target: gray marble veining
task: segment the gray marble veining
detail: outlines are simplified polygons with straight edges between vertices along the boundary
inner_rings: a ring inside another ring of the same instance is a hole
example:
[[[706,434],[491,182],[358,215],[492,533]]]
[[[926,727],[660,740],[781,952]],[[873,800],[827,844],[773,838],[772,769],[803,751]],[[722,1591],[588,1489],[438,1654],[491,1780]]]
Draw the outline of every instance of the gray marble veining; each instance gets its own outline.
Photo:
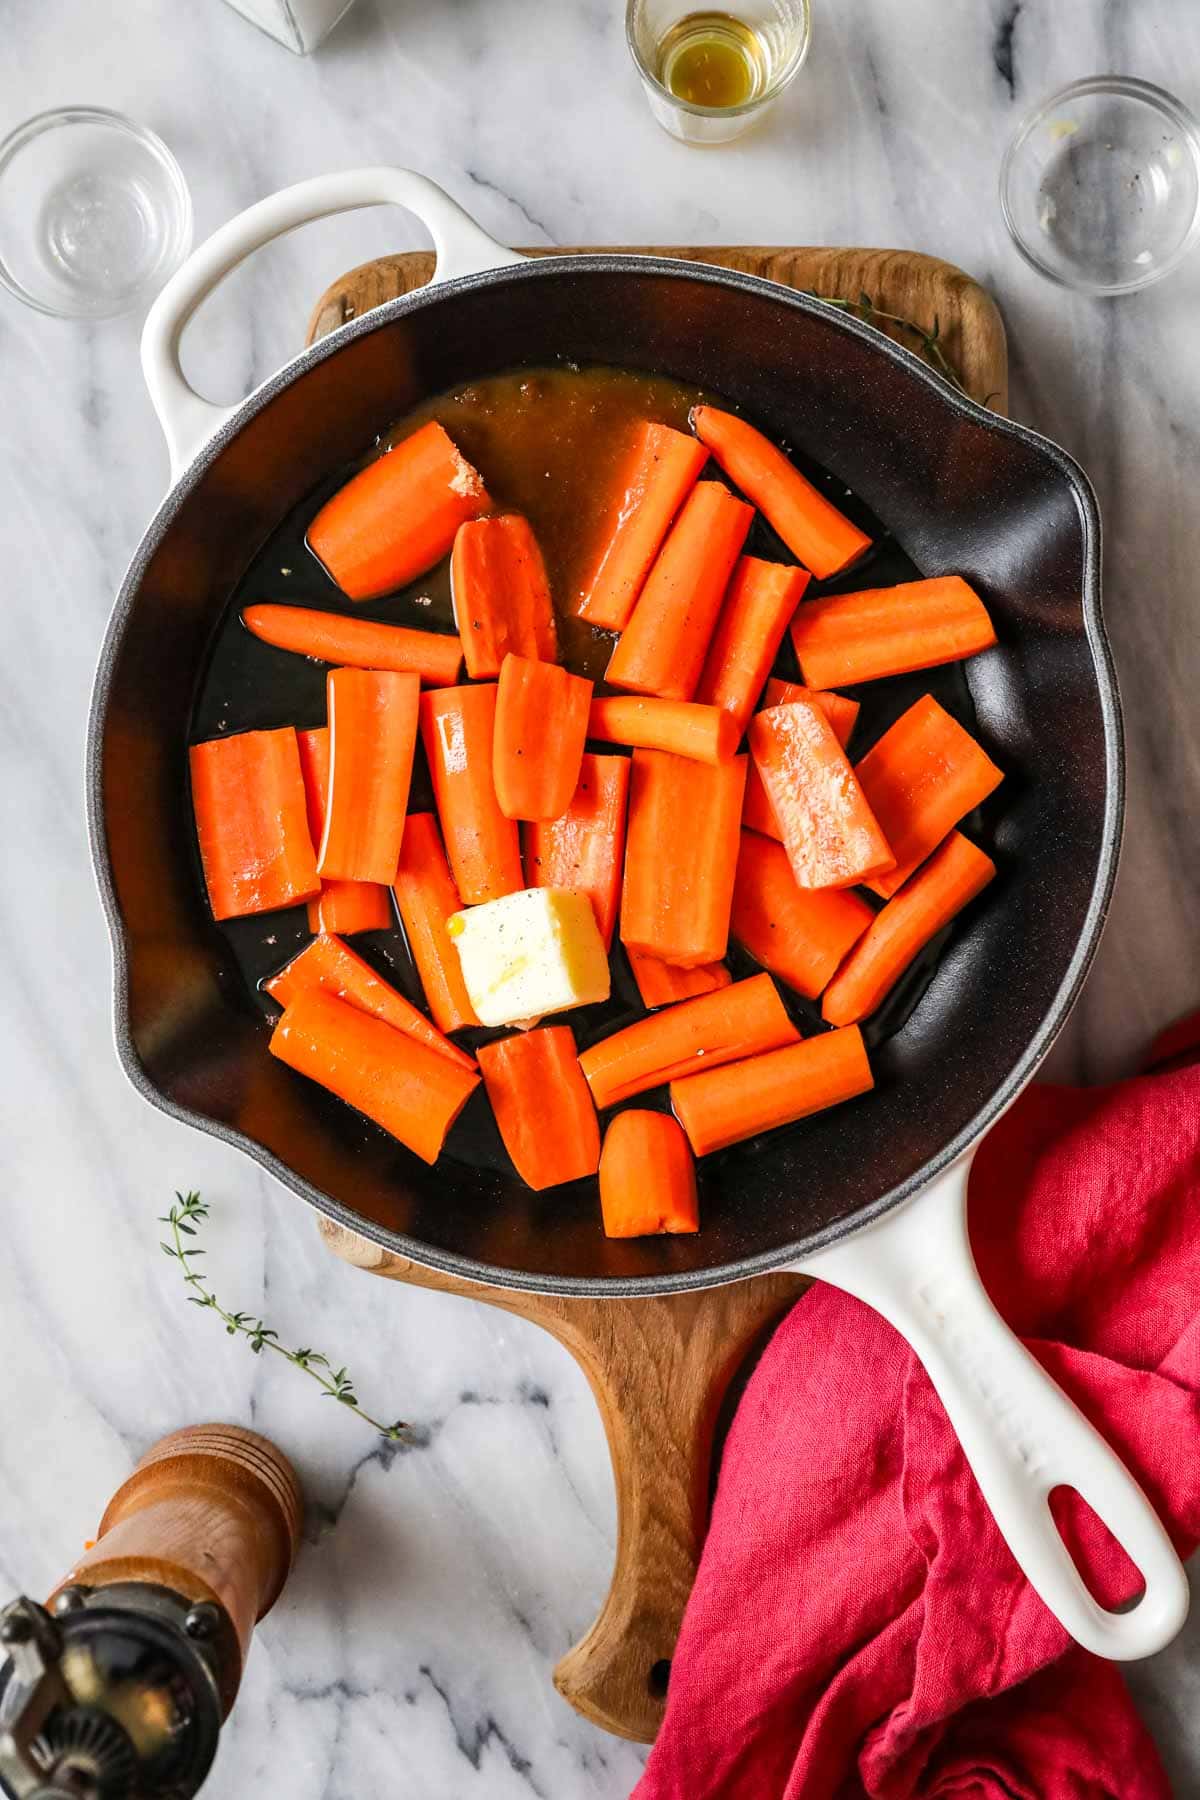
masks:
[[[166,458],[135,366],[137,324],[60,325],[0,297],[0,567],[0,844],[0,1051],[5,1239],[0,1261],[1,1592],[45,1589],[94,1527],[100,1504],[152,1437],[191,1418],[233,1418],[264,1427],[297,1458],[312,1504],[307,1545],[283,1603],[261,1631],[209,1791],[287,1793],[292,1800],[409,1796],[414,1800],[618,1800],[636,1780],[642,1752],[584,1725],[552,1692],[549,1668],[586,1625],[606,1585],[613,1544],[613,1496],[601,1428],[581,1375],[547,1336],[484,1307],[373,1281],[330,1260],[302,1209],[244,1161],[149,1111],[124,1084],[109,1044],[108,947],[89,872],[82,813],[82,739],[91,671],[111,596],[166,478]],[[1200,998],[1200,732],[1196,570],[1200,563],[1200,257],[1162,287],[1114,304],[1077,299],[1039,281],[1008,246],[995,197],[1000,151],[1021,110],[1059,82],[1113,67],[1160,81],[1200,103],[1200,12],[1187,0],[1003,0],[950,7],[932,0],[817,0],[810,64],[767,127],[726,151],[691,152],[652,124],[625,54],[617,0],[360,0],[316,57],[298,61],[214,0],[18,6],[1,2],[0,128],[42,108],[81,99],[131,112],[162,132],[184,163],[202,235],[260,195],[305,175],[367,162],[411,164],[445,184],[501,239],[521,243],[756,241],[907,244],[957,260],[993,288],[1010,328],[1014,411],[1066,445],[1093,474],[1106,516],[1107,609],[1127,707],[1131,799],[1125,856],[1111,923],[1087,990],[1052,1061],[1057,1076],[1100,1078],[1129,1067],[1151,1033]],[[275,247],[231,279],[187,336],[188,371],[214,398],[235,398],[295,350],[314,295],[344,266],[421,240],[409,219],[380,211],[312,229]],[[274,1359],[254,1359],[184,1304],[174,1269],[155,1251],[155,1219],[177,1186],[199,1186],[215,1207],[206,1242],[221,1295],[349,1362],[366,1405],[415,1424],[407,1444],[389,1451]],[[1200,1788],[1200,1625],[1136,1679],[1184,1794]]]

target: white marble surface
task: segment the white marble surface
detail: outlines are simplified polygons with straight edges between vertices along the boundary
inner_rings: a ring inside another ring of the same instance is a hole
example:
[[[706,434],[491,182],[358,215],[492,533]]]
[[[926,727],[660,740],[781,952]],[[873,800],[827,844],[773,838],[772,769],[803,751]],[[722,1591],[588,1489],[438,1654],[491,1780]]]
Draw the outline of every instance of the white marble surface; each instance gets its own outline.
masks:
[[[0,296],[0,844],[0,1050],[5,1238],[0,1260],[0,1592],[45,1590],[94,1526],[102,1502],[155,1435],[195,1418],[257,1423],[297,1458],[313,1505],[308,1543],[284,1601],[260,1633],[209,1791],[320,1800],[372,1797],[615,1800],[635,1782],[642,1754],[579,1721],[551,1690],[549,1668],[587,1623],[607,1581],[613,1538],[612,1491],[601,1430],[581,1376],[548,1337],[488,1309],[373,1281],[329,1260],[302,1208],[239,1157],[149,1111],[123,1082],[109,1043],[108,945],[91,883],[82,814],[82,744],[91,668],[113,591],[165,479],[166,459],[135,367],[136,320],[88,328],[38,317]],[[1200,103],[1200,14],[1190,0],[973,0],[817,0],[813,56],[770,125],[727,152],[687,152],[651,125],[625,52],[617,0],[361,0],[315,58],[297,61],[215,0],[46,1],[34,8],[0,0],[0,127],[50,105],[82,100],[130,111],[167,136],[192,183],[201,235],[268,190],[324,170],[381,160],[417,166],[445,184],[498,236],[515,242],[791,241],[911,244],[959,261],[993,286],[1011,331],[1015,410],[1075,450],[1097,481],[1107,518],[1108,613],[1128,707],[1131,819],[1109,935],[1054,1067],[1093,1078],[1126,1067],[1150,1032],[1200,997],[1200,857],[1194,824],[1200,757],[1196,568],[1200,562],[1200,257],[1160,288],[1114,305],[1075,299],[1037,280],[1007,245],[994,195],[998,157],[1020,110],[1055,84],[1111,66],[1162,81]],[[293,237],[234,280],[189,335],[188,365],[215,397],[236,397],[299,345],[311,299],[341,267],[420,240],[404,218],[375,213]],[[390,1454],[277,1361],[254,1358],[184,1304],[175,1272],[155,1248],[155,1217],[179,1185],[200,1187],[214,1206],[210,1264],[223,1296],[349,1362],[366,1404],[416,1422],[410,1443]],[[1183,1795],[1200,1790],[1200,1626],[1138,1679]]]

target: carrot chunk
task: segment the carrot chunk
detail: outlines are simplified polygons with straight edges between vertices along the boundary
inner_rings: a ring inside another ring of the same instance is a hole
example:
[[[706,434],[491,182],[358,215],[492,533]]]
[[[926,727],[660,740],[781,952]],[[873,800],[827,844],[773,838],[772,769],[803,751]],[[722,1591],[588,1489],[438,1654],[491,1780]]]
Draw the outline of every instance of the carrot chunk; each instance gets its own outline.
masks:
[[[797,1041],[800,1035],[789,1018],[769,975],[761,974],[674,1005],[637,1021],[586,1050],[579,1060],[597,1107],[604,1108],[682,1076]]]
[[[998,641],[984,604],[960,576],[948,576],[805,601],[796,611],[789,630],[805,682],[815,688],[860,683],[968,658]]]
[[[764,708],[785,704],[797,698],[810,698],[820,707],[827,717],[842,748],[846,749],[860,710],[860,703],[838,693],[810,690],[800,684],[772,678],[767,682],[764,694]],[[743,825],[781,842],[781,831],[756,768],[752,762],[748,771],[743,816]]]
[[[583,753],[576,791],[566,812],[555,820],[530,822],[524,834],[526,884],[586,893],[590,897],[606,952],[610,950],[617,917],[624,856],[627,799],[631,766],[630,758]]]
[[[798,887],[783,846],[751,831],[743,831],[731,915],[731,935],[764,967],[806,998],[816,999],[834,975],[847,952],[868,928],[874,916],[871,908],[855,893],[834,889],[815,891]]]
[[[504,816],[496,799],[492,768],[497,692],[495,683],[425,691],[421,699],[421,732],[450,867],[462,901],[470,906],[522,889],[523,881],[517,823]]]
[[[871,1015],[908,966],[931,939],[992,880],[996,868],[989,857],[959,833],[954,831],[876,916],[826,990],[822,1002],[822,1016],[833,1025],[847,1025]]]
[[[323,935],[316,938],[264,985],[267,992],[286,1010],[300,993],[317,986],[441,1054],[469,1072],[478,1066],[468,1054],[449,1041],[417,1008],[386,982],[346,944],[333,935]]]
[[[627,956],[643,1005],[652,1009],[728,987],[733,980],[728,968],[721,962],[689,968],[682,968],[632,948],[627,948]]]
[[[624,1238],[665,1233],[694,1233],[699,1229],[698,1198],[694,1161],[685,1136],[677,1121],[668,1114],[631,1109],[618,1114],[607,1127],[599,1167],[600,1194],[604,1231],[609,1238]]]
[[[460,526],[452,544],[451,578],[454,615],[469,675],[475,679],[497,677],[506,655],[513,654],[551,663],[557,658],[557,635],[551,594],[542,554],[529,522],[521,515],[505,514],[470,521]]]
[[[712,766],[658,751],[634,750],[628,832],[621,907],[620,936],[624,944],[686,967],[720,961],[726,950],[746,769],[745,756]]]
[[[977,742],[931,695],[925,695],[893,724],[856,766],[856,776],[895,856],[897,867],[871,881],[872,891],[889,899],[966,814],[984,801],[1004,777]]]
[[[260,602],[244,609],[241,621],[253,635],[271,646],[338,666],[417,674],[425,686],[449,685],[457,681],[462,662],[462,647],[457,637],[294,606]]]
[[[647,421],[639,427],[622,480],[620,495],[605,526],[604,544],[583,586],[578,613],[589,625],[623,631],[669,528],[709,457],[706,449],[694,439],[660,423]]]
[[[307,805],[295,730],[290,728],[248,732],[193,745],[189,751],[191,790],[198,841],[208,895],[215,920],[284,908],[315,896],[321,887],[307,821]]]
[[[596,1110],[580,1067],[571,1030],[567,1025],[537,1028],[481,1047],[479,1054],[482,1076],[504,1144],[520,1177],[537,1192],[596,1173],[599,1164],[600,1140]]]
[[[813,486],[771,441],[741,418],[709,406],[694,407],[691,420],[694,430],[735,484],[763,514],[797,559],[823,581],[855,563],[872,541]]]
[[[322,1085],[382,1127],[430,1165],[437,1160],[449,1130],[479,1082],[479,1076],[458,1066],[447,1056],[315,985],[299,990],[277,1024],[268,1045],[271,1053],[290,1067]]]
[[[592,700],[588,736],[592,739],[663,751],[709,763],[727,762],[735,753],[741,732],[734,718],[719,706],[641,696],[607,696]]]
[[[750,723],[749,745],[780,830],[796,881],[804,888],[848,887],[893,866],[894,858],[823,710],[812,699],[798,699],[756,714]]]
[[[696,1156],[712,1153],[739,1141],[788,1124],[869,1091],[874,1083],[859,1027],[833,1031],[730,1065],[671,1082],[670,1101]]]
[[[386,887],[373,883],[322,879],[320,895],[307,903],[309,929],[315,934],[324,932],[344,937],[361,931],[385,929],[391,925],[392,917]],[[330,757],[328,728],[323,727],[296,732],[305,789],[309,830],[314,846],[322,843],[328,790]]]
[[[463,980],[459,958],[446,930],[446,920],[463,905],[451,876],[434,815],[416,812],[407,818],[393,890],[410,953],[413,958],[431,1014],[443,1033],[479,1024]]]
[[[694,698],[725,590],[753,518],[753,509],[733,496],[722,483],[700,481],[692,490],[662,548],[608,666],[606,681],[620,689],[685,701]]]
[[[593,682],[572,674],[555,663],[508,654],[501,667],[496,700],[493,751],[493,776],[498,804],[507,819],[554,820],[566,813],[577,787],[587,733]]]
[[[416,739],[420,685],[416,674],[340,669],[328,673],[329,766],[328,795],[318,866],[322,878],[390,884],[394,878],[403,834]]]
[[[768,676],[791,619],[811,578],[807,570],[743,555],[735,567],[721,610],[695,697],[698,701],[718,706],[730,713],[742,732]]]

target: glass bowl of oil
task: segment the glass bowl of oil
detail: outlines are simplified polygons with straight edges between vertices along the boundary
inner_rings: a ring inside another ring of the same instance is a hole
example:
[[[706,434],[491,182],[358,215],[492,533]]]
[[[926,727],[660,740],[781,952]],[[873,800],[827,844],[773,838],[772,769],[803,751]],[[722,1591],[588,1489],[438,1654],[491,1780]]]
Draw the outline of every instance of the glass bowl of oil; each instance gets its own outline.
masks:
[[[690,145],[714,145],[729,142],[759,120],[803,65],[808,52],[811,30],[809,0],[742,0],[737,13],[690,10],[678,0],[630,0],[627,9],[627,41],[654,116],[671,135]]]

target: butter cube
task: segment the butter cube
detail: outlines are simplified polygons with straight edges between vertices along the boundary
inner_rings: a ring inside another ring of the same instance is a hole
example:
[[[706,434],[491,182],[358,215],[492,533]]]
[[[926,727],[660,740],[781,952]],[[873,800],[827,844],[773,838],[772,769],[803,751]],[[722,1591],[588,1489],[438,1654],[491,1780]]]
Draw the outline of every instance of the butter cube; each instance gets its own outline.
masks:
[[[551,888],[530,888],[456,912],[447,919],[447,931],[457,950],[468,995],[482,1025],[533,1024],[545,1015],[607,999],[610,991],[610,968],[591,902],[586,894]]]

